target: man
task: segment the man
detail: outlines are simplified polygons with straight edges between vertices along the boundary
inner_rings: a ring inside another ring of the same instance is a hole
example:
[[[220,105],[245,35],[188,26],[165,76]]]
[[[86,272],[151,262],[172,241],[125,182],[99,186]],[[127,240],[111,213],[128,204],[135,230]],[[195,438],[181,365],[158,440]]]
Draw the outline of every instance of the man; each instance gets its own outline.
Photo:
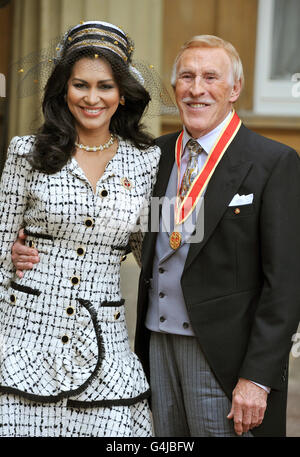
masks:
[[[136,351],[149,372],[148,343],[150,339],[150,370],[154,424],[158,436],[231,436],[235,434],[270,436],[284,436],[287,386],[287,365],[292,335],[296,331],[300,315],[300,210],[300,162],[296,152],[285,146],[257,135],[241,125],[238,129],[236,123],[223,141],[220,160],[208,182],[204,196],[204,239],[198,243],[182,243],[179,248],[169,246],[169,232],[148,232],[144,240],[138,304],[138,316],[136,332]],[[173,81],[176,100],[184,127],[182,147],[181,165],[185,160],[185,146],[189,138],[195,138],[205,151],[200,153],[199,161],[203,164],[224,129],[230,128],[230,114],[242,88],[243,74],[240,59],[231,44],[212,36],[198,36],[188,42],[180,52],[175,62]],[[157,142],[162,151],[159,173],[153,197],[173,196],[171,189],[177,189],[177,166],[174,162],[176,142],[180,133],[162,136]]]
[[[230,44],[214,36],[198,36],[189,41],[180,52],[175,62],[173,80],[175,96],[184,128],[181,132],[160,137],[157,141],[162,150],[161,162],[153,197],[171,199],[177,195],[180,202],[174,223],[169,229],[164,226],[164,203],[159,223],[160,231],[149,231],[144,238],[139,289],[136,337],[136,351],[151,379],[153,417],[156,436],[285,436],[288,359],[292,338],[300,319],[300,183],[300,162],[296,152],[285,146],[255,134],[244,127],[232,109],[242,90],[243,72],[239,56]],[[183,224],[182,214],[193,214],[193,208],[204,195],[204,238],[194,243],[180,229]],[[23,258],[18,259],[17,267],[24,267]],[[192,151],[198,150],[192,165]],[[201,147],[190,143],[193,138]]]

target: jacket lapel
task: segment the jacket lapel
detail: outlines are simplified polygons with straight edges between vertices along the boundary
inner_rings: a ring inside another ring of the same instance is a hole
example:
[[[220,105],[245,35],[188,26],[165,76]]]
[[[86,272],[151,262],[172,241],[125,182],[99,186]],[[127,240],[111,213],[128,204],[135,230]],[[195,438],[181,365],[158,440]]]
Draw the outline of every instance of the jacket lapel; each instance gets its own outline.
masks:
[[[201,251],[210,237],[227,208],[234,195],[237,193],[240,186],[252,166],[252,162],[244,158],[241,152],[240,137],[240,131],[235,138],[218,165],[211,180],[208,185],[204,199],[204,236],[202,241],[198,243],[191,243],[185,265],[184,271],[188,268]]]

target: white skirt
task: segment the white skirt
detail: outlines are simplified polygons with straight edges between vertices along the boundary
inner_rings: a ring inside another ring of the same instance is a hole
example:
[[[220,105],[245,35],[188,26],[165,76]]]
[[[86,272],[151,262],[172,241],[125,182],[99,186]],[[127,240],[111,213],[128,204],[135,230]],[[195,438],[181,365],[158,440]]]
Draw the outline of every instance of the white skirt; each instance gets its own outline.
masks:
[[[147,399],[130,406],[124,406],[79,408],[67,407],[67,399],[56,403],[37,403],[12,394],[0,394],[0,437],[147,437],[152,436],[152,429]]]
[[[152,436],[152,426],[150,410],[146,396],[149,386],[139,360],[131,350],[129,345],[124,306],[105,306],[98,309],[98,319],[101,329],[101,338],[104,354],[99,370],[89,385],[79,395],[68,398],[64,398],[54,403],[43,402],[36,398],[30,399],[17,392],[10,393],[4,391],[0,392],[0,437],[143,437]]]

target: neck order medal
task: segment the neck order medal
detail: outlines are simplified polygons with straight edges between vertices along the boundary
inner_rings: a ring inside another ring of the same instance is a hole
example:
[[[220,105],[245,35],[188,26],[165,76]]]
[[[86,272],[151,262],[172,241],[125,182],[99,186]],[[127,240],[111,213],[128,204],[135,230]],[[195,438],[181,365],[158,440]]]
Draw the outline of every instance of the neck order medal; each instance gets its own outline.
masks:
[[[192,183],[191,186],[182,202],[180,203],[179,193],[180,187],[180,171],[182,151],[183,130],[177,139],[175,147],[175,158],[178,170],[177,204],[175,206],[175,227],[186,221],[195,208],[199,199],[207,186],[217,166],[225,152],[237,133],[241,125],[241,121],[235,111],[233,111],[228,122],[221,133],[209,154],[202,169]],[[180,246],[182,237],[180,232],[174,230],[171,234],[169,240],[170,247],[175,250]]]

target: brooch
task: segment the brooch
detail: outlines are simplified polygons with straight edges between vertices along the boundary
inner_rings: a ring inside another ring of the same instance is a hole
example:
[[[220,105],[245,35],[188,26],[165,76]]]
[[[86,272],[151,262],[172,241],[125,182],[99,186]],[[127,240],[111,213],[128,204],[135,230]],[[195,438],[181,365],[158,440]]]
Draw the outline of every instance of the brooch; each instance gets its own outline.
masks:
[[[130,190],[133,186],[133,185],[129,179],[125,177],[123,178],[121,178],[121,183],[125,189]]]

